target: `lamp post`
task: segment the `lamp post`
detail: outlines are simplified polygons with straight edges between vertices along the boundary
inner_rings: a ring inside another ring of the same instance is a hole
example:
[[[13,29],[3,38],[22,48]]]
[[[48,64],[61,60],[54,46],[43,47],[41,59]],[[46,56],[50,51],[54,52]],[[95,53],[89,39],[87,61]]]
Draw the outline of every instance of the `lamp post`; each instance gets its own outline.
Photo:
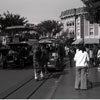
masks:
[[[84,33],[84,27],[83,29],[84,26],[82,24],[82,28],[83,38],[83,46],[85,46],[85,39],[84,36],[85,38]],[[84,21],[85,16],[83,14],[82,18],[83,16],[83,23]]]

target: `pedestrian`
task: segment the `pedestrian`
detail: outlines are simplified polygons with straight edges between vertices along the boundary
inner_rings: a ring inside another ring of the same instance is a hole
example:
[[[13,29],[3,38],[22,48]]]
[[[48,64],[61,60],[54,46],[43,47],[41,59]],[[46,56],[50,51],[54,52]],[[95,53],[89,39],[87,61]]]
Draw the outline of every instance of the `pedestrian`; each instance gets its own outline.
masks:
[[[70,47],[69,50],[68,55],[69,57],[70,67],[73,67],[74,62],[73,58],[74,58],[75,53],[72,47]]]
[[[100,47],[98,47],[97,58],[97,60],[98,64],[97,62],[98,69],[100,69],[100,65],[99,67],[100,63]]]
[[[38,80],[40,79],[38,78],[43,78],[43,76],[41,68],[41,56],[42,52],[41,54],[41,48],[39,47],[35,49],[34,52],[35,53],[34,60],[34,71],[35,79]]]
[[[67,57],[68,55],[69,49],[66,44],[65,49],[65,53]]]
[[[89,53],[90,63],[92,67],[93,65],[93,53],[92,48],[90,48]]]
[[[48,64],[47,66],[49,59],[49,53],[44,45],[43,47],[42,45],[41,50],[42,54],[41,55],[41,69],[43,73],[43,78],[45,74],[46,76],[48,73]]]
[[[86,51],[85,47],[83,46],[82,45],[79,49],[79,51],[75,54],[74,59],[74,60],[76,63],[76,76],[75,85],[75,89],[88,89],[88,88],[87,81],[88,83],[87,79],[88,81],[87,76],[87,69],[89,60],[89,56],[87,52]]]
[[[65,51],[64,44],[61,42],[58,47],[58,54],[61,61],[63,61],[65,55]]]
[[[98,50],[96,45],[93,45],[93,52],[94,62],[94,66],[97,67],[97,54]]]

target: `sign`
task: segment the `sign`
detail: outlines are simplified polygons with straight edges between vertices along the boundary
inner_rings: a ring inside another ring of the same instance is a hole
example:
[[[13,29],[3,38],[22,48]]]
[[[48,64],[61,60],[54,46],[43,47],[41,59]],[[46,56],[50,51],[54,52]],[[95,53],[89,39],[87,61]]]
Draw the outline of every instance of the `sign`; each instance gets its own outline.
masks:
[[[29,39],[28,44],[34,48],[37,48],[39,44],[38,40],[36,39]]]

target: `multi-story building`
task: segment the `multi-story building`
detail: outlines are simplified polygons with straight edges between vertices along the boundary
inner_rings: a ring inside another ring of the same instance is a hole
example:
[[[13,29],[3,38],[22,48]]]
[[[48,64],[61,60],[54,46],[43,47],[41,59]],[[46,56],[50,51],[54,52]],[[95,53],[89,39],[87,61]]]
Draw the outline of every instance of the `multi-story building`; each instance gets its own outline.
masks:
[[[82,8],[72,9],[61,12],[60,18],[64,26],[64,31],[68,31],[66,33],[70,35],[70,36],[74,36],[74,39],[77,40],[73,43],[77,44],[84,40],[84,43],[87,44],[95,44],[99,43],[100,35],[100,25],[96,23],[92,23],[87,20],[86,17],[87,13],[84,9],[84,7],[80,7]]]

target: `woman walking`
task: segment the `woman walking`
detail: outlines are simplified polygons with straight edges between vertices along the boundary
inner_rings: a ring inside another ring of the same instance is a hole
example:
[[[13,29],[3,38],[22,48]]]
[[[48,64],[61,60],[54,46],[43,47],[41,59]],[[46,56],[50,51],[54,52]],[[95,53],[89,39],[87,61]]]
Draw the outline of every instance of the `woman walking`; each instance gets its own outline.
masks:
[[[86,51],[85,47],[83,46],[82,45],[79,49],[79,50],[75,55],[74,60],[76,63],[76,76],[75,85],[75,89],[88,89],[88,84],[87,81],[88,83],[87,78],[87,69],[89,60],[89,56],[87,52]]]

